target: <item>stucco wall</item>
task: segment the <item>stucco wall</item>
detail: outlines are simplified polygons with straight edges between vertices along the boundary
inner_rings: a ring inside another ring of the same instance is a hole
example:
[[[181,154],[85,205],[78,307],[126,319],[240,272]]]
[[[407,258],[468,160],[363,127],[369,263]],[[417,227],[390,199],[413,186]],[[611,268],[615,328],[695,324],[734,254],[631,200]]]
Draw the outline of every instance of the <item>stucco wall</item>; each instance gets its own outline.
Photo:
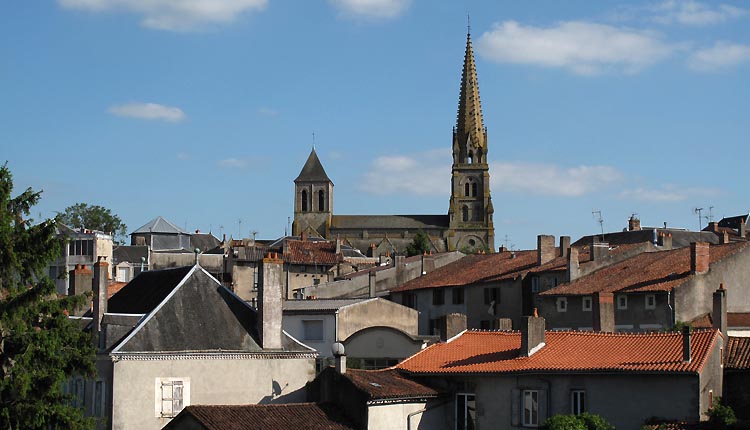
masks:
[[[361,330],[348,338],[344,344],[348,358],[390,358],[403,359],[412,355],[422,349],[422,341],[416,341],[401,332],[389,328],[381,327],[373,327],[373,328]]]
[[[157,418],[155,412],[156,393],[155,382],[157,378],[190,378],[190,404],[233,404],[288,403],[305,401],[304,385],[315,376],[314,359],[193,359],[187,360],[122,360],[114,363],[112,429],[117,430],[159,430],[168,422],[169,418]],[[274,387],[281,387],[281,394],[275,393]]]
[[[415,337],[418,332],[418,312],[415,310],[394,302],[382,299],[377,299],[355,305],[344,307],[339,310],[338,327],[337,339],[341,341],[345,340],[350,336],[358,331],[368,327],[381,326],[391,327],[402,331]]]
[[[318,314],[294,315],[284,314],[282,320],[282,328],[293,337],[299,340],[308,346],[316,349],[319,353],[321,357],[332,357],[331,347],[336,341],[335,330],[335,316],[332,314]],[[323,324],[323,339],[320,340],[306,339],[304,333],[304,321],[313,321],[320,320]]]
[[[379,405],[370,405],[368,409],[368,430],[383,430],[402,429],[406,430],[429,429],[447,429],[443,416],[445,412],[441,409],[450,409],[449,405],[442,404],[435,400],[431,400],[428,402],[400,403]],[[426,412],[420,413],[415,413],[421,410],[427,408]],[[410,417],[408,416],[414,412],[414,416]]]

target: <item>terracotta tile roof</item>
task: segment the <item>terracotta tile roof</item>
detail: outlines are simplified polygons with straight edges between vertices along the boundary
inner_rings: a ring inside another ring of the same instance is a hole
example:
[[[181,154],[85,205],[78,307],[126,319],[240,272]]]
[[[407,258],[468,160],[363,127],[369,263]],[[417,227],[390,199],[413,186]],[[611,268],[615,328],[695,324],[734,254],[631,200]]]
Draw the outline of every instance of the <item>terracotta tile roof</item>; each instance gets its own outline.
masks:
[[[735,337],[729,336],[725,346],[724,361],[725,369],[747,370],[750,369],[750,338],[746,337]]]
[[[110,298],[116,293],[120,291],[123,287],[127,285],[127,282],[113,282],[108,285],[108,298]]]
[[[384,399],[393,399],[437,397],[440,393],[436,390],[421,383],[409,379],[395,369],[391,368],[389,369],[375,370],[349,370],[343,375],[349,380],[358,388],[369,396],[369,400]]]
[[[689,322],[690,326],[695,329],[704,328],[709,328],[707,329],[713,328],[713,320],[710,313],[708,313],[695,318]]]
[[[298,404],[230,405],[215,405],[211,406],[193,405],[185,407],[181,413],[163,428],[166,430],[174,428],[187,415],[197,420],[206,430],[272,430],[283,429],[306,430],[350,430],[355,427],[348,418],[333,404],[299,403]]]
[[[690,248],[684,247],[672,250],[642,253],[616,264],[602,268],[591,274],[543,292],[539,295],[587,295],[596,292],[639,292],[668,291],[685,282],[691,277],[690,270]],[[745,248],[748,244],[747,241],[722,245],[710,245],[709,257],[711,265]]]
[[[729,328],[736,327],[750,327],[750,313],[727,313],[727,324]]]
[[[288,246],[284,259],[287,262],[294,264],[307,264],[334,265],[343,260],[342,256],[336,253],[336,246],[334,242],[312,241],[305,241],[290,240],[286,242]]]
[[[494,331],[468,331],[450,342],[433,345],[405,360],[395,367],[416,374],[502,373],[551,372],[661,372],[694,373],[699,372],[711,351],[719,332],[711,330],[697,330],[691,336],[693,359],[689,362],[682,362],[682,333],[618,333],[546,331],[546,345],[529,357],[519,357],[521,332]]]

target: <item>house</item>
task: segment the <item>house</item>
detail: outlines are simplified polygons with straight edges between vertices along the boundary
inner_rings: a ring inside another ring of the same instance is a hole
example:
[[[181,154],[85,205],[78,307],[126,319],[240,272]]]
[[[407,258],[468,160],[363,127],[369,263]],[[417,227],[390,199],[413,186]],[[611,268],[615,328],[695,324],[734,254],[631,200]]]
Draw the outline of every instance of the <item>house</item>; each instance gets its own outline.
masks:
[[[60,223],[56,223],[57,236],[64,242],[60,256],[48,267],[47,271],[49,276],[55,283],[57,293],[61,295],[72,295],[79,294],[85,290],[74,291],[70,287],[70,279],[69,274],[79,266],[92,267],[99,257],[104,257],[111,260],[113,253],[113,235],[104,232],[82,228],[72,228]],[[87,291],[91,290],[89,285]]]
[[[333,363],[332,345],[338,341],[344,345],[348,354],[349,365],[359,368],[374,369],[389,367],[420,350],[427,344],[428,338],[418,336],[418,312],[402,305],[380,298],[356,299],[287,300],[283,302],[283,319],[282,326],[285,332],[298,339],[319,352],[318,370]]]
[[[724,382],[722,398],[722,403],[731,407],[739,419],[746,420],[750,420],[750,391],[747,390],[750,383],[750,337],[740,337],[728,336],[726,343],[724,355]]]
[[[87,395],[84,407],[88,415],[101,418],[100,428],[123,429],[160,429],[186,406],[193,404],[213,405],[299,402],[305,399],[304,385],[315,376],[316,352],[281,330],[281,314],[282,260],[268,255],[261,263],[261,286],[257,310],[251,307],[225,287],[199,265],[143,272],[107,301],[106,295],[108,264],[100,260],[94,267],[95,300],[91,328],[93,339],[98,344],[97,365],[98,380],[83,382]]]
[[[746,242],[735,242],[719,245],[698,242],[686,247],[655,252],[641,253],[583,276],[578,277],[539,294],[539,312],[547,318],[549,326],[556,329],[639,331],[659,330],[671,327],[678,321],[689,322],[713,311],[713,292],[721,283],[725,286],[730,297],[727,310],[731,313],[750,311],[750,273],[747,268],[750,263],[750,244]]]
[[[613,333],[570,331],[546,331],[543,317],[525,317],[521,331],[467,331],[446,342],[433,345],[400,363],[396,368],[410,378],[450,394],[453,404],[448,410],[434,412],[444,424],[443,429],[501,428],[506,429],[538,427],[551,415],[588,412],[601,415],[618,429],[638,429],[649,417],[660,417],[666,420],[695,422],[705,419],[713,398],[722,392],[721,357],[723,338],[718,330],[684,331],[680,333]]]

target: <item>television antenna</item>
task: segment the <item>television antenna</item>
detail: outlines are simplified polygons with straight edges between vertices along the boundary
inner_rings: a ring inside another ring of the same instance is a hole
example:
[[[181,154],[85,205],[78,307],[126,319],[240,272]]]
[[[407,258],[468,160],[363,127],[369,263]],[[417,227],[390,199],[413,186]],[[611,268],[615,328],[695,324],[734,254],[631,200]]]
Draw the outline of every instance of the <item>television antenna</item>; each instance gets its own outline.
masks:
[[[701,226],[702,212],[704,209],[705,208],[696,208],[698,207],[694,208],[694,213],[697,214],[698,218],[698,232],[702,231],[701,230]]]
[[[600,226],[600,228],[602,239],[604,238],[603,222],[604,222],[602,215],[602,211],[600,210],[592,210],[592,216],[596,219]]]

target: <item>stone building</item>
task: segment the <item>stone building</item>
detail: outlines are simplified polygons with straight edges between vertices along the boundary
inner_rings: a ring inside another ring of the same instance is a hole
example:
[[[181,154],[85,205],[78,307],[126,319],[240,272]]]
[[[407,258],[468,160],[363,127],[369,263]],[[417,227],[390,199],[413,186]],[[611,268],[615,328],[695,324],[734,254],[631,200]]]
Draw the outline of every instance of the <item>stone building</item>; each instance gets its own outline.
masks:
[[[456,126],[453,130],[452,145],[453,160],[451,183],[451,194],[447,215],[333,215],[333,182],[326,173],[314,149],[311,152],[298,177],[294,180],[295,190],[293,235],[305,233],[332,239],[338,238],[372,256],[382,255],[388,253],[402,253],[418,231],[424,231],[428,236],[434,251],[494,249],[493,209],[490,192],[489,166],[487,162],[488,142],[486,129],[483,123],[477,76],[470,35],[468,34],[463,68]]]

